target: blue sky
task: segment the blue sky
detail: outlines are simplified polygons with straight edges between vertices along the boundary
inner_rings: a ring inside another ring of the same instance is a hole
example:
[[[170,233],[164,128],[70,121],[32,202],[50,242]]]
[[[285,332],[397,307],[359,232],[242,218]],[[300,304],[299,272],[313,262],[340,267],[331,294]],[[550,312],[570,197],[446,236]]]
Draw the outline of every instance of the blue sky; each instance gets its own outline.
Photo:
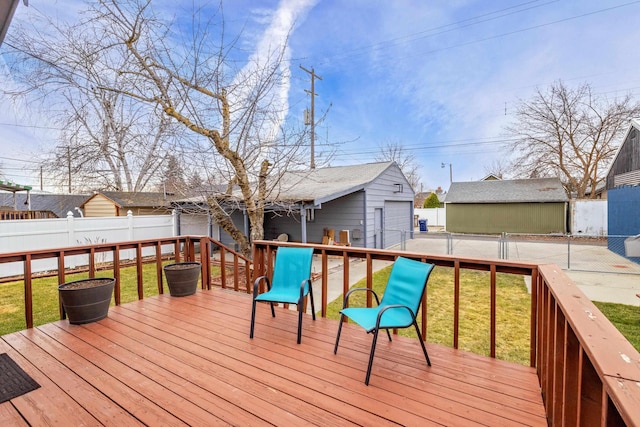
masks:
[[[560,79],[571,87],[590,82],[596,94],[612,98],[630,93],[640,98],[640,59],[636,53],[640,40],[640,28],[635,24],[640,16],[640,2],[579,0],[571,1],[428,1],[311,0],[253,1],[233,0],[224,5],[229,29],[245,28],[240,42],[249,55],[267,41],[283,39],[274,22],[296,22],[289,39],[291,79],[288,94],[289,120],[302,119],[303,110],[309,105],[309,76],[299,66],[314,70],[323,80],[316,80],[316,117],[331,107],[325,120],[316,127],[316,157],[330,149],[337,150],[331,165],[351,164],[375,161],[380,144],[399,142],[418,159],[424,189],[449,186],[449,170],[440,163],[452,163],[453,181],[468,181],[482,178],[491,162],[509,159],[509,152],[503,148],[504,128],[513,118],[513,110],[519,99],[529,99],[537,87],[543,88]],[[35,128],[46,123],[46,119],[25,113],[21,105],[0,110],[0,161],[7,175],[17,182],[39,187],[38,173],[32,173],[34,153],[54,143],[55,130]],[[14,21],[36,10],[61,16],[72,11],[76,1],[31,1],[29,7],[19,6]]]

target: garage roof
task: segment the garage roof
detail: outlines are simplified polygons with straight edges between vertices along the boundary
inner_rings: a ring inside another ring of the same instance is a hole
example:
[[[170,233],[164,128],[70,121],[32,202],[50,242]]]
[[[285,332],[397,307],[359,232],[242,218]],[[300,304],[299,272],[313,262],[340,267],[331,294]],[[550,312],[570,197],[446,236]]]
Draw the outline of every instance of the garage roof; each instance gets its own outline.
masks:
[[[393,162],[379,162],[348,166],[331,167],[302,171],[291,171],[284,174],[280,181],[279,185],[269,197],[270,200],[297,202],[310,202],[316,205],[362,190],[395,163]]]
[[[367,188],[370,184],[391,167],[399,168],[394,161],[332,167],[300,171],[288,171],[283,174],[271,192],[267,196],[267,201],[275,205],[282,204],[311,204],[315,206]],[[206,195],[179,199],[174,202],[184,204],[200,204],[206,202]],[[233,196],[239,202],[242,197],[239,188],[234,188]],[[209,191],[209,195],[218,196],[224,194],[221,189],[217,188],[213,191]],[[404,182],[398,184],[403,185]]]
[[[451,184],[445,203],[504,203],[549,202],[567,202],[567,195],[559,178],[540,178],[538,179],[496,180],[469,182],[455,182]]]

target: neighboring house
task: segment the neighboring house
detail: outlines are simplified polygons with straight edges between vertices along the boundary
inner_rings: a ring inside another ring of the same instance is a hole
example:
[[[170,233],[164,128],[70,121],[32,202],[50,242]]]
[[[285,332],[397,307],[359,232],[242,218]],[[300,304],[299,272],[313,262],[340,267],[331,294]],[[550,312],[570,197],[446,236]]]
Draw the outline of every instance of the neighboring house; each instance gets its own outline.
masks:
[[[425,192],[420,192],[415,194],[414,199],[414,208],[424,208],[424,203],[426,199],[431,193],[435,193],[442,205],[442,202],[446,196],[446,194],[441,187],[436,188],[438,189],[433,190],[429,190]]]
[[[482,181],[501,180],[502,180],[502,174],[498,174],[498,175],[491,173],[489,174],[480,180]]]
[[[172,209],[171,204],[172,198],[161,192],[125,192],[103,191],[93,195],[84,201],[81,206],[86,217],[95,217],[126,216],[129,210],[135,215],[156,215],[171,214]]]
[[[624,242],[631,236],[640,235],[640,193],[640,119],[632,119],[628,130],[621,144],[607,173],[606,182],[606,196],[608,203],[608,248],[612,251],[621,255],[626,256],[636,262],[640,263],[640,257],[630,256]]]
[[[626,185],[634,186],[635,185],[640,185],[640,119],[632,119],[628,130],[610,166],[606,176],[606,190],[608,190]]]
[[[303,171],[287,172],[279,181],[267,203],[264,222],[264,239],[274,239],[285,233],[290,241],[321,243],[332,232],[336,242],[358,247],[383,248],[400,243],[403,238],[410,238],[413,230],[413,206],[414,194],[409,183],[395,162],[384,162],[359,165],[324,168]],[[232,221],[249,236],[249,222],[240,203],[231,214]],[[234,245],[233,240],[225,232],[219,232],[219,240],[225,244]],[[348,242],[340,241],[340,231],[345,238],[348,233]],[[185,202],[193,205],[195,198]]]
[[[9,193],[0,193],[0,208],[4,211],[10,208],[22,214],[30,212],[37,212],[39,215],[32,215],[31,218],[66,218],[70,211],[74,217],[79,217],[83,215],[80,207],[89,195],[75,194],[65,194],[35,193],[31,190],[29,194],[23,193],[7,194]]]
[[[32,187],[0,180],[0,220],[40,219],[53,218],[65,218],[70,210],[74,216],[81,216],[82,214],[78,208],[87,196],[81,195],[42,193],[34,192]]]
[[[558,178],[503,180],[491,180],[472,182],[453,182],[445,200],[447,224],[446,229],[450,232],[489,234],[498,234],[503,232],[543,234],[567,232],[567,197],[561,182]]]

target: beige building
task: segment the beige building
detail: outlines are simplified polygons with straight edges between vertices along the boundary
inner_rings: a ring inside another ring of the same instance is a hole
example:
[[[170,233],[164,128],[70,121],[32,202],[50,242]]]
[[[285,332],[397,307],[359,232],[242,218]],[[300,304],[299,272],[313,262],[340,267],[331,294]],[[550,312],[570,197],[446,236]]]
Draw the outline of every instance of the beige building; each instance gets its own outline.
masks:
[[[84,202],[81,206],[84,212],[84,217],[95,217],[126,216],[129,210],[136,216],[141,215],[154,215],[171,214],[172,209],[170,205],[172,200],[168,196],[161,192],[146,192],[142,193],[124,192],[109,192],[105,191],[96,193]]]

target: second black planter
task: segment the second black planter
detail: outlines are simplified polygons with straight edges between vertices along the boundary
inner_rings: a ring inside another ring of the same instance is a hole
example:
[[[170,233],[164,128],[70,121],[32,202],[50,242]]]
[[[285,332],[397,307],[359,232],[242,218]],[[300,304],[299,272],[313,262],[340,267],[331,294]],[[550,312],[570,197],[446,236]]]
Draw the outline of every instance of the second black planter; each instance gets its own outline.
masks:
[[[201,266],[200,262],[180,262],[182,263],[169,264],[164,267],[165,276],[169,290],[171,296],[186,296],[194,294],[196,292],[198,280],[200,274]]]

